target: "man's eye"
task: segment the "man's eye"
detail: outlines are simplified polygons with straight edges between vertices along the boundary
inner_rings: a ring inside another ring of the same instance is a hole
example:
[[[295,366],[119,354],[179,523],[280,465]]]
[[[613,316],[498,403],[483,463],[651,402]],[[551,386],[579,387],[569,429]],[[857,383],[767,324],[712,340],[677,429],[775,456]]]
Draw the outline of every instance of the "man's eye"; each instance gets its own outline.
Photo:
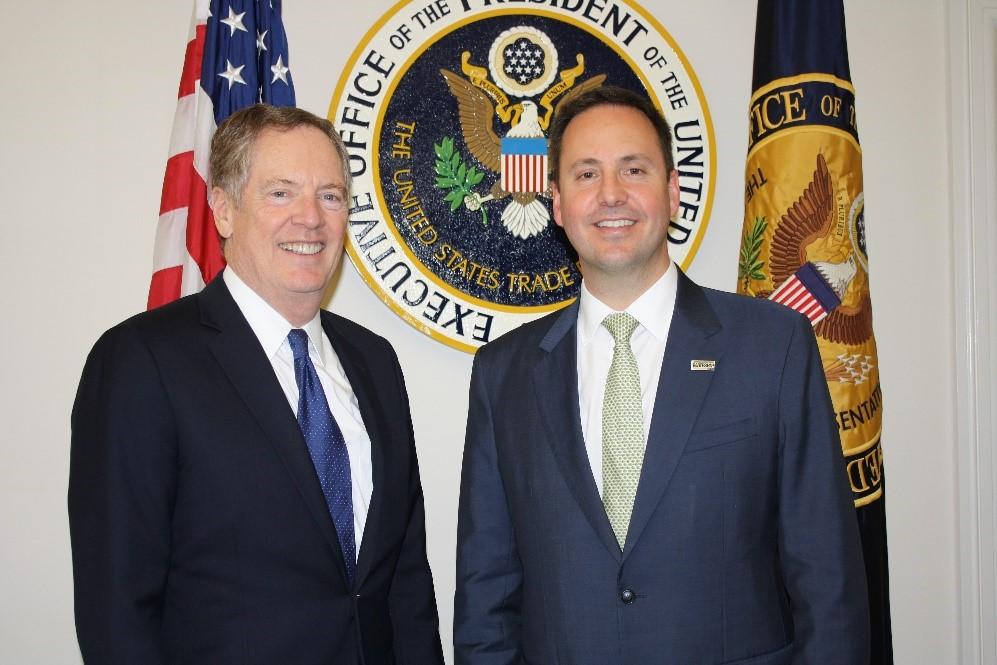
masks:
[[[339,192],[331,192],[329,193],[325,193],[321,195],[321,199],[327,207],[334,210],[338,210],[342,208],[344,204],[344,198]]]
[[[596,175],[594,171],[584,171],[578,173],[576,177],[579,180],[589,180],[594,179]]]
[[[627,175],[640,175],[645,173],[644,169],[640,167],[629,167],[623,171]]]
[[[286,190],[277,190],[270,193],[272,197],[280,199],[287,198],[289,194]]]

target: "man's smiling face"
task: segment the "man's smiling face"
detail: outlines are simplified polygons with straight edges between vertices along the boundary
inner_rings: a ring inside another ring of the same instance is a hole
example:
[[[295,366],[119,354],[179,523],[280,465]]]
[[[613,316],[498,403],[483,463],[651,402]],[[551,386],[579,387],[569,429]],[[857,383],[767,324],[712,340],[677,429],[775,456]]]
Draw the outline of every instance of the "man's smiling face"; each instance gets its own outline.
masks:
[[[348,210],[346,184],[341,162],[329,138],[316,128],[302,126],[286,131],[267,129],[260,133],[252,149],[248,178],[239,202],[218,188],[214,195],[224,197],[213,207],[219,234],[225,239],[224,254],[227,262],[243,281],[280,313],[290,320],[288,313],[319,307],[325,289],[342,256]]]
[[[631,107],[606,104],[590,108],[572,119],[564,131],[558,180],[553,186],[555,222],[562,227],[579,256],[583,276],[591,286],[609,286],[617,280],[652,284],[668,268],[667,231],[669,222],[679,207],[677,172],[669,173],[654,126],[641,112]]]

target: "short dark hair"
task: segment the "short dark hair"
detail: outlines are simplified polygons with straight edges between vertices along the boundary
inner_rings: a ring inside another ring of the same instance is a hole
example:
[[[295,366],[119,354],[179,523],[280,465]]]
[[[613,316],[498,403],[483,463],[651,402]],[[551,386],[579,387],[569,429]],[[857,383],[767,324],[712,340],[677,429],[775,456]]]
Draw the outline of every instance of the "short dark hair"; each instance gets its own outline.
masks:
[[[672,134],[669,126],[663,115],[653,104],[648,97],[618,86],[599,86],[583,92],[557,106],[548,133],[548,153],[551,181],[558,182],[563,136],[570,122],[580,114],[594,107],[609,105],[633,108],[643,114],[651,123],[658,137],[668,175],[674,168],[674,161],[672,153]]]
[[[252,149],[263,130],[288,131],[302,126],[316,128],[328,137],[334,148],[341,163],[347,192],[350,186],[349,156],[341,139],[331,122],[302,109],[294,107],[281,107],[264,104],[257,104],[236,111],[223,122],[212,137],[209,161],[209,185],[220,187],[238,204],[241,200],[241,196],[247,182],[251,164]]]

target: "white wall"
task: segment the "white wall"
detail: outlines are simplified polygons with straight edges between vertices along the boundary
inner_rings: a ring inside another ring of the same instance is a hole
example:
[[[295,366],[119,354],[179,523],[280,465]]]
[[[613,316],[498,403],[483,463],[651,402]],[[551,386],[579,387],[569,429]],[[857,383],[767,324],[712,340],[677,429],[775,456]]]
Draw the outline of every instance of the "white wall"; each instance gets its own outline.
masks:
[[[0,662],[73,663],[79,660],[73,627],[70,558],[65,496],[68,473],[69,414],[85,353],[102,330],[144,307],[162,176],[190,10],[189,1],[131,4],[123,1],[27,3],[3,0],[6,34],[0,46],[6,92],[0,99],[0,187],[3,203],[0,288],[0,414],[3,421],[0,508]],[[846,6],[853,80],[856,84],[864,162],[872,288],[885,403],[884,432],[896,663],[954,663],[957,657],[956,536],[952,386],[953,353],[951,223],[948,211],[945,14],[942,0],[847,1]],[[435,571],[445,646],[449,643],[452,608],[457,488],[471,357],[419,334],[389,311],[346,264],[330,307],[388,336],[396,346],[408,378],[427,500],[430,558]],[[742,185],[755,4],[741,0],[645,0],[644,4],[676,38],[699,76],[713,113],[719,156],[717,197],[706,240],[691,272],[701,282],[722,288],[733,287],[741,219]],[[394,1],[372,0],[339,10],[340,2],[287,2],[285,19],[300,106],[324,115],[340,70],[358,39]]]

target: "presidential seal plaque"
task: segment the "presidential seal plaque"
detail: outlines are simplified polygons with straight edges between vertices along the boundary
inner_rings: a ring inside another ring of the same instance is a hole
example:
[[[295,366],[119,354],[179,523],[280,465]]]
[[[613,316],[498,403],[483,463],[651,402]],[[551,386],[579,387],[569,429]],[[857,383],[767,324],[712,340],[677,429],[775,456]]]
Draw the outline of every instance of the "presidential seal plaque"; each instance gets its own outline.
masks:
[[[680,184],[680,207],[668,230],[670,255],[683,269],[691,265],[709,222],[715,183],[715,141],[705,96],[689,63],[663,25],[630,0],[534,0],[507,4],[489,0],[414,0],[397,4],[361,38],[336,86],[328,114],[348,148],[353,185],[346,250],[366,283],[402,318],[434,339],[469,352],[524,323],[569,304],[577,295],[581,279],[573,250],[552,218],[545,133],[560,103],[581,91],[605,84],[624,86],[647,94],[665,115],[674,130],[674,156]]]

